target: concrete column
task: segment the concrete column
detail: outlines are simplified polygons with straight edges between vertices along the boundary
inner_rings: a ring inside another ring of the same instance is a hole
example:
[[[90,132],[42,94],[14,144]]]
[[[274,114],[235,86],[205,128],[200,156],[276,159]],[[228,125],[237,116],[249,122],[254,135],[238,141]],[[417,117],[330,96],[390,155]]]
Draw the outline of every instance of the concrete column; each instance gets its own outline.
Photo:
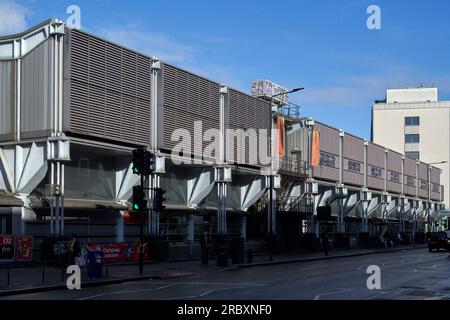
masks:
[[[318,203],[320,197],[316,195],[307,195],[307,197],[310,197],[311,201],[312,210],[312,214],[308,219],[308,232],[310,233],[314,233],[315,229],[315,222],[314,215],[316,214]]]
[[[272,196],[271,219],[271,229],[273,234],[277,234],[277,217],[276,202],[277,198],[276,195],[276,191],[277,190],[273,189]],[[273,179],[274,177],[272,176],[271,178]]]
[[[316,237],[320,237],[320,223],[318,222],[315,223],[314,234],[315,232]]]
[[[117,214],[116,221],[116,230],[115,241],[118,243],[124,242],[124,231],[125,227],[124,218],[125,211],[121,211]]]
[[[368,208],[369,204],[368,201],[363,201],[362,204],[363,209],[362,226],[362,232],[368,232]]]
[[[25,223],[22,218],[22,207],[13,207],[12,210],[12,217],[11,215],[12,221],[12,234],[15,235],[20,235],[25,234]]]
[[[404,206],[403,204],[400,208],[400,232],[404,232]]]
[[[190,242],[194,242],[195,238],[195,232],[194,215],[192,214],[188,214],[186,217],[186,230],[187,238],[186,240]]]
[[[247,239],[247,220],[245,215],[242,215],[241,218],[241,237],[245,239],[244,240],[245,242]]]
[[[217,211],[217,230],[218,234],[222,235],[226,235],[227,233],[227,224],[226,199],[226,192],[227,186],[225,182],[218,182],[217,186],[218,190]]]

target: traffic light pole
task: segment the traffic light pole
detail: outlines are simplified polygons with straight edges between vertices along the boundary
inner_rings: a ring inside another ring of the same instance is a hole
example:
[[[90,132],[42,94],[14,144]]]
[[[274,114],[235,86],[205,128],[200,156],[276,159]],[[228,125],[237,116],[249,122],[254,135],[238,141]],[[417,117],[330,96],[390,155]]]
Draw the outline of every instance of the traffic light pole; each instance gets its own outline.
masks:
[[[144,215],[142,212],[140,215],[140,236],[139,255],[139,272],[141,276],[143,274],[144,262]],[[140,176],[141,182],[141,187],[144,188],[144,175],[142,175]]]

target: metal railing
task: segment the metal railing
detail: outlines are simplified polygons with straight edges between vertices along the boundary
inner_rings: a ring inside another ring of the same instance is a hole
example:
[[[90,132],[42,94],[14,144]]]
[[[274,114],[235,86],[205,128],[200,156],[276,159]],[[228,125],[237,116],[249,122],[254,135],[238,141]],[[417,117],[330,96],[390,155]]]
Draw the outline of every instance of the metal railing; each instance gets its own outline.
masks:
[[[289,102],[286,104],[281,106],[277,108],[278,113],[279,113],[285,117],[292,119],[300,119],[301,115],[300,114],[300,106],[295,104],[291,102]]]
[[[296,174],[300,175],[304,175],[308,174],[309,170],[309,162],[305,161],[298,161],[297,158],[288,156],[280,159],[280,170],[279,168],[280,173]]]
[[[289,197],[285,199],[281,200],[279,200],[277,204],[278,206],[278,210],[282,212],[290,212],[295,213],[312,214],[313,212],[313,204],[311,200],[306,197],[298,196],[300,197]]]

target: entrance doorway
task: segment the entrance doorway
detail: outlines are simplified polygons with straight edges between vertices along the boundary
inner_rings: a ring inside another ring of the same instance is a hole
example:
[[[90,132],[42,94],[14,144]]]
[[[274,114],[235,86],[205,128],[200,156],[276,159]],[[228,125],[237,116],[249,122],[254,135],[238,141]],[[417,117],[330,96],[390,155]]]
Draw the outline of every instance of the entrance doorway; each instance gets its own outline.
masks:
[[[12,230],[11,219],[11,215],[10,213],[6,213],[0,212],[0,234],[4,235],[8,235],[11,234]]]

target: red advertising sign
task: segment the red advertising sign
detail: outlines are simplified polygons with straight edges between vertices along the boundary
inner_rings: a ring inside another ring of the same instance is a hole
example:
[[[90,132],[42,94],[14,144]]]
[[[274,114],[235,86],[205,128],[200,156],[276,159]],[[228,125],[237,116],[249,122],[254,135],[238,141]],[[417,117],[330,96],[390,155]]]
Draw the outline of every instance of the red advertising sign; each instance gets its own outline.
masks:
[[[26,261],[32,261],[32,248],[33,238],[29,236],[21,236],[16,238],[17,247],[16,256],[16,260],[19,261],[25,262]]]
[[[0,234],[0,260],[7,261],[14,261],[15,245],[14,237],[12,236],[1,236]]]
[[[107,263],[117,263],[131,261],[138,261],[139,253],[139,246],[137,243],[133,244],[123,243],[94,244],[93,244],[91,243],[86,246],[88,251],[93,251],[100,250],[102,253],[103,262]],[[148,246],[144,246],[144,259],[149,259]]]
[[[89,251],[94,251],[98,248],[100,249],[102,253],[103,261],[107,263],[113,263],[122,262],[124,259],[124,253],[123,246],[124,245],[120,244],[110,243],[112,244],[88,244],[87,247]]]

